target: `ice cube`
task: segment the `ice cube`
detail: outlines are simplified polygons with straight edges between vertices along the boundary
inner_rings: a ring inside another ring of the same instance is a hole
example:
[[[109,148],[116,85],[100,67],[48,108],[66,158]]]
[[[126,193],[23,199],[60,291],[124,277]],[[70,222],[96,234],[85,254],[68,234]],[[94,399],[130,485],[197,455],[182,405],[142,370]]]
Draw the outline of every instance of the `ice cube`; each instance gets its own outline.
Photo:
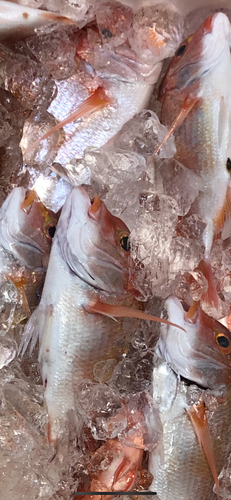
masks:
[[[43,34],[27,39],[26,43],[31,51],[43,66],[46,68],[53,78],[58,80],[70,77],[74,72],[77,69],[75,59],[76,48],[74,43],[64,30],[60,29],[47,34]]]
[[[150,110],[144,110],[126,123],[125,124],[117,135],[114,140],[114,145],[115,147],[138,153],[145,156],[148,156],[153,154],[156,148],[165,136],[167,132],[167,128],[161,124],[156,114]],[[172,135],[160,150],[159,157],[164,158],[172,158],[176,152],[174,138]]]
[[[0,89],[0,147],[4,146],[7,140],[13,135],[18,135],[18,140],[20,140],[20,135],[23,124],[24,123],[23,112],[19,102],[15,99],[11,93],[1,88]]]
[[[0,283],[0,317],[1,319],[0,334],[4,334],[8,332],[12,326],[14,318],[15,311],[18,303],[18,293],[16,288],[12,281],[5,281],[5,280]]]
[[[47,168],[44,173],[45,174],[41,173],[32,183],[31,188],[35,190],[39,197],[42,203],[49,209],[56,213],[61,209],[65,202],[68,195],[73,187],[66,177],[63,177],[57,174],[51,169]]]
[[[7,140],[4,146],[0,147],[0,206],[14,187],[20,185],[21,180],[23,176],[23,160],[21,148],[19,146],[21,135],[14,134]]]
[[[44,5],[47,10],[50,10],[55,12],[63,16],[69,16],[73,19],[77,21],[82,19],[86,13],[88,9],[90,2],[87,0],[45,0]]]
[[[152,397],[145,391],[128,397],[125,403],[127,414],[127,427],[119,434],[119,438],[122,443],[126,445],[150,451],[154,451],[161,440],[163,431],[158,408],[153,401]]]
[[[135,229],[132,230],[130,240],[131,238],[131,249],[133,258],[141,262],[144,266],[151,265],[155,270],[153,274],[155,275],[157,270],[156,265],[157,261],[163,261],[169,257],[170,247],[173,235],[178,218],[178,207],[176,202],[173,198],[155,193],[150,192],[142,193],[142,206],[140,207],[138,220]]]
[[[175,199],[178,205],[178,214],[182,216],[186,215],[195,199],[197,198],[199,191],[203,188],[203,184],[201,178],[174,159],[164,160],[161,162],[155,163],[155,175],[157,175],[161,178],[163,187],[163,194],[167,195]],[[148,171],[149,174],[150,167]]]
[[[219,490],[220,496],[222,500],[229,500],[231,493],[231,455],[230,455],[225,466],[224,466],[219,475]],[[214,490],[215,492],[215,486],[214,488],[213,492]]]
[[[181,42],[183,33],[183,20],[171,3],[167,3],[166,5],[155,3],[155,5],[150,5],[144,6],[135,13],[132,28],[129,33],[129,41],[134,51],[143,58],[149,61],[157,62],[174,55],[175,51]]]
[[[111,377],[114,369],[118,362],[114,359],[109,359],[105,361],[100,361],[95,364],[94,367],[93,371],[95,380],[102,383],[106,383]]]
[[[123,221],[127,224],[130,230],[136,227],[137,221],[138,212],[140,207],[140,193],[144,192],[150,188],[150,183],[141,179],[124,185],[118,184],[113,186],[106,194],[103,198],[107,207],[115,216],[122,217]]]
[[[129,152],[116,148],[104,150],[103,148],[88,148],[85,150],[84,159],[85,165],[90,169],[92,178],[103,184],[110,185],[129,183],[139,178],[146,167],[146,163],[144,157],[134,152]]]
[[[112,388],[104,384],[95,384],[89,381],[84,381],[79,385],[76,397],[76,405],[77,411],[81,413],[84,421],[91,430],[94,439],[101,440],[113,439],[125,428],[127,423],[125,410],[120,398],[119,394],[115,392]]]
[[[46,108],[54,97],[56,90],[55,82],[51,78],[49,74],[45,68],[35,61],[24,55],[16,54],[2,44],[0,46],[0,86],[6,90],[12,93],[15,98],[19,101],[25,110],[31,110],[38,106],[43,106]]]
[[[20,146],[22,150],[24,162],[29,165],[36,166],[40,170],[44,170],[44,166],[49,162],[51,163],[54,159],[56,155],[56,149],[62,140],[61,130],[57,131],[36,145],[37,140],[41,137],[53,127],[56,125],[56,119],[44,109],[42,110],[36,110],[30,114],[30,117],[25,122],[23,129],[23,134]]]
[[[21,5],[26,7],[37,8],[41,7],[43,3],[43,0],[17,0],[17,3]]]
[[[6,337],[0,338],[0,369],[7,365],[13,360],[16,355],[17,351],[17,346],[14,340],[10,337],[4,336]]]
[[[153,397],[154,401],[157,405],[160,413],[164,413],[169,411],[175,399],[178,386],[178,377],[174,371],[170,368],[168,364],[159,359],[160,360],[154,359],[153,382],[152,384],[153,388]]]
[[[192,271],[198,266],[199,262],[203,259],[204,253],[204,248],[203,244],[198,241],[191,238],[180,237],[172,238],[169,261],[169,274],[172,280],[179,272]]]
[[[127,40],[128,32],[132,25],[133,17],[133,13],[132,9],[126,6],[119,2],[111,0],[107,2],[102,1],[95,4],[95,10],[97,25],[101,35],[103,43],[105,43],[112,47],[116,47],[122,44]]]

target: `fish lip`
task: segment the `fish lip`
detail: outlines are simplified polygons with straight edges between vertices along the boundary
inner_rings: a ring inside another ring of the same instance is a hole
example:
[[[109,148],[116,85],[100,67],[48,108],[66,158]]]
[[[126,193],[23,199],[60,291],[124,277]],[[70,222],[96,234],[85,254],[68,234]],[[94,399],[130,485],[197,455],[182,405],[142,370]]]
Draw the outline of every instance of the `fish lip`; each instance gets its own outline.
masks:
[[[211,20],[210,22],[211,28],[208,27],[208,33],[212,33],[217,27],[216,28],[216,24],[218,24],[218,29],[221,29],[222,27],[223,33],[223,34],[229,38],[231,34],[231,27],[230,22],[226,14],[225,14],[221,12],[217,12],[211,16]],[[208,17],[207,21],[209,19]],[[206,26],[206,21],[205,24]]]

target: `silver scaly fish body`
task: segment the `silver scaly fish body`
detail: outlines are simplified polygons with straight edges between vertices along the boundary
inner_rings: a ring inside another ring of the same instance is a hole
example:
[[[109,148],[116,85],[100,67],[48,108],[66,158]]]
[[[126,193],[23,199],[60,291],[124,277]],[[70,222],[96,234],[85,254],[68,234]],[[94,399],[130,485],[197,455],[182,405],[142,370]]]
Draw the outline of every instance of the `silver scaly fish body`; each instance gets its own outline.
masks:
[[[159,405],[163,429],[163,447],[159,450],[160,458],[156,452],[151,456],[149,469],[153,476],[152,491],[156,491],[161,500],[168,500],[175,498],[182,500],[211,500],[213,496],[214,475],[214,470],[219,474],[226,461],[231,448],[230,442],[228,438],[231,428],[230,412],[231,408],[231,335],[228,329],[223,325],[203,312],[201,308],[196,304],[186,313],[177,297],[170,297],[164,302],[169,321],[175,321],[187,330],[180,335],[177,334],[175,327],[161,325],[160,334],[156,348],[156,355],[160,358],[155,365],[153,376],[153,398]],[[204,409],[196,425],[193,416],[195,405]],[[208,455],[211,459],[209,464]],[[212,446],[214,451],[213,459]]]
[[[185,382],[176,380],[175,386],[172,382],[173,372],[170,378],[171,386],[166,385],[163,392],[163,384],[158,384],[160,372],[167,382],[171,368],[162,362],[159,367],[155,368],[153,381],[155,396],[158,403],[165,398],[173,397],[170,408],[165,405],[160,413],[163,429],[163,439],[162,448],[157,449],[150,457],[149,469],[154,478],[150,490],[157,492],[159,500],[171,500],[175,498],[179,500],[215,500],[218,496],[213,492],[214,482],[204,451],[199,445],[196,434],[189,416],[186,411],[194,402],[203,401],[206,405],[206,414],[213,445],[218,475],[226,462],[230,452],[230,443],[228,437],[231,431],[231,421],[230,417],[231,403],[231,392],[230,387],[224,386],[216,390],[203,390],[194,385],[187,386]]]
[[[136,83],[113,79],[104,79],[103,84],[108,96],[112,98],[112,104],[103,109],[95,112],[78,123],[74,122],[68,124],[64,126],[65,138],[64,144],[59,148],[55,161],[60,162],[63,166],[69,160],[74,157],[82,157],[87,146],[100,147],[113,138],[126,122],[143,109],[147,105],[153,91],[153,85],[142,82],[136,82]],[[78,81],[78,75],[75,75],[66,81],[56,82],[58,90],[57,96],[52,102],[48,110],[59,121],[61,121],[89,96],[87,89],[82,86]],[[160,68],[158,62],[158,68],[157,79],[159,74]]]
[[[26,337],[34,336],[33,344],[39,334],[40,344],[39,358],[45,390],[45,401],[48,411],[50,427],[49,440],[54,440],[58,437],[69,412],[74,409],[74,394],[79,383],[84,379],[93,379],[93,366],[99,360],[118,357],[123,351],[125,343],[122,327],[122,320],[116,321],[101,314],[90,314],[85,307],[94,303],[100,291],[110,295],[110,302],[117,304],[122,302],[126,289],[128,276],[129,249],[126,245],[130,233],[121,220],[111,215],[97,196],[92,205],[87,194],[82,188],[73,188],[65,204],[57,228],[53,243],[44,287],[40,305],[32,316],[26,328]],[[128,293],[129,304],[134,300]],[[124,241],[124,250],[121,242]]]
[[[231,92],[229,82],[231,78],[230,31],[230,22],[226,15],[220,12],[209,17],[196,32],[181,44],[170,65],[161,89],[161,95],[163,99],[162,116],[163,123],[170,126],[179,114],[180,110],[187,106],[191,109],[175,133],[177,153],[177,159],[201,177],[205,188],[196,201],[194,211],[198,211],[207,223],[203,238],[205,246],[205,259],[209,258],[214,231],[221,227],[227,207],[226,202],[227,191],[230,183],[230,174],[227,168],[227,160],[231,154],[230,130],[231,120]],[[190,101],[194,106],[190,108]]]

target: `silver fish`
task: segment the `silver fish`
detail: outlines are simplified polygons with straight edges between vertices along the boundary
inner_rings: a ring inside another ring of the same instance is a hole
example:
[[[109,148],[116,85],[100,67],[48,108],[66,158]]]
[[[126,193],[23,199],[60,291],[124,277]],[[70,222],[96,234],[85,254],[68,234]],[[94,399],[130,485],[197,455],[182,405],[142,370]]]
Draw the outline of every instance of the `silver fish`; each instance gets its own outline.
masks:
[[[175,498],[179,500],[215,500],[218,496],[213,493],[214,481],[204,450],[200,447],[197,436],[187,411],[194,404],[206,404],[206,414],[214,452],[216,466],[218,474],[225,464],[230,452],[230,446],[229,437],[231,430],[230,412],[231,408],[231,391],[229,386],[222,386],[218,389],[210,390],[199,389],[196,385],[187,386],[185,382],[179,381],[178,377],[163,360],[154,370],[153,382],[156,402],[162,405],[160,415],[163,426],[163,442],[157,450],[150,455],[149,470],[155,478],[149,490],[157,492],[159,500],[171,500]]]
[[[231,406],[231,335],[227,328],[217,321],[207,316],[199,307],[195,306],[186,313],[178,299],[172,296],[166,301],[165,306],[170,320],[177,320],[181,326],[185,327],[186,332],[178,336],[174,327],[161,326],[161,332],[157,345],[156,352],[160,359],[153,371],[153,392],[154,400],[158,402],[163,426],[163,444],[161,449],[151,455],[149,469],[154,477],[151,490],[156,492],[161,500],[168,500],[175,498],[182,500],[195,499],[200,500],[216,498],[213,494],[214,480],[218,488],[218,475],[225,463],[230,451],[230,443],[228,437],[231,430],[230,410]],[[187,381],[180,379],[184,377]]]

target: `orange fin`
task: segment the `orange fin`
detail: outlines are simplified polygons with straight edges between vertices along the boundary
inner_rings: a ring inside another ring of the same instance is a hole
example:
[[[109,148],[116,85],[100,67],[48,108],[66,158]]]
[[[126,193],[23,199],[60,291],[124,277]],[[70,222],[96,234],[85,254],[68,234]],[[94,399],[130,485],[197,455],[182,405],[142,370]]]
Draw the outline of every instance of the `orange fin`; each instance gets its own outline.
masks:
[[[230,219],[231,215],[231,187],[229,186],[228,186],[224,203],[221,210],[220,211],[216,216],[213,222],[214,223],[214,227],[217,231],[222,230],[226,221],[226,220]]]
[[[185,315],[185,319],[190,321],[193,322],[194,322],[193,319],[195,316],[195,314],[197,310],[197,302],[193,301],[193,305],[190,307],[188,311]]]
[[[153,159],[153,157],[157,155],[165,142],[167,141],[180,126],[184,121],[187,116],[194,106],[199,100],[199,98],[197,97],[193,97],[189,94],[186,98],[180,111],[177,117],[176,117],[167,133],[161,142],[155,150],[149,161]]]
[[[17,289],[18,301],[22,303],[23,310],[27,318],[29,318],[31,314],[26,294],[24,287],[27,283],[26,279],[23,277],[19,277],[10,275],[6,277],[11,281],[12,281],[16,288]]]
[[[209,430],[204,403],[196,403],[189,408],[188,413],[190,417],[196,433],[199,443],[202,447],[206,456],[216,487],[218,500],[220,500],[219,485],[218,477],[214,454],[213,445],[211,437]]]
[[[208,283],[208,288],[206,292],[202,295],[202,301],[206,302],[209,306],[214,306],[217,310],[219,306],[219,299],[214,280],[210,261],[206,259],[203,259],[199,264],[197,269],[202,272]]]
[[[98,87],[92,94],[89,98],[88,98],[72,113],[65,118],[65,119],[58,123],[46,133],[42,136],[32,145],[26,150],[29,151],[33,149],[39,145],[41,141],[45,140],[55,132],[63,127],[68,124],[78,119],[101,109],[112,103],[112,101],[106,94],[103,87]]]
[[[32,204],[37,196],[35,191],[32,190],[22,203],[21,205],[21,209],[26,212],[28,213],[30,211]]]
[[[149,314],[133,308],[123,306],[107,304],[108,303],[103,303],[98,300],[94,304],[90,305],[84,306],[85,310],[90,313],[96,313],[104,315],[113,318],[118,317],[127,317],[140,319],[152,321],[166,324],[172,326],[174,326],[184,331],[184,328],[176,324],[155,316]]]

